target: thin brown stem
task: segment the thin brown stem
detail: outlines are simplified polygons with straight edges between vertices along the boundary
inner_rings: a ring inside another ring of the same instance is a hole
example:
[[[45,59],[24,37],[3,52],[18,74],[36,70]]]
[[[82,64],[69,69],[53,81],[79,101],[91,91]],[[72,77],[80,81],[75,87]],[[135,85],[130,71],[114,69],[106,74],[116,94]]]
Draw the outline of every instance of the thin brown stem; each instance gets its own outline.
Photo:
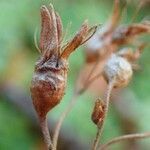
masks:
[[[71,110],[74,106],[76,102],[77,98],[79,95],[78,93],[74,92],[73,96],[65,111],[62,113],[57,123],[54,131],[53,142],[53,150],[56,150],[57,148],[57,143],[60,130],[63,122],[66,117]]]
[[[129,140],[134,140],[146,138],[150,138],[150,132],[146,132],[148,133],[141,133],[131,134],[125,135],[118,137],[114,138],[106,143],[106,144],[101,145],[99,148],[99,150],[105,150],[110,146],[113,144],[115,144],[122,141]]]
[[[100,61],[96,61],[89,74],[88,75],[87,80],[86,78],[85,85],[91,77],[95,69],[99,62]]]
[[[104,102],[105,103],[104,116],[103,120],[100,125],[99,123],[97,126],[97,128],[98,126],[96,135],[93,145],[92,150],[96,150],[97,149],[100,137],[101,137],[104,125],[107,115],[109,107],[110,99],[111,92],[113,87],[114,81],[113,79],[108,85],[108,88],[106,94],[106,98]]]
[[[99,62],[99,60],[97,60],[91,69],[87,77],[86,78],[86,79],[83,84],[83,88],[82,88],[79,90],[75,88],[77,92],[77,93],[82,94],[86,91],[91,84],[99,77],[101,76],[99,75],[103,74],[101,72],[96,75],[93,77],[92,78],[93,73]]]
[[[94,142],[92,149],[92,150],[96,150],[96,149],[98,145],[99,140],[101,133],[101,128],[97,127],[97,131]]]
[[[142,6],[140,2],[140,5],[138,6],[133,14],[132,18],[131,19],[132,24],[135,20]]]
[[[47,150],[53,150],[53,146],[51,138],[48,127],[47,118],[45,117],[43,118],[39,118],[40,124],[44,139],[44,141],[47,147]]]
[[[86,84],[85,82],[84,86],[80,91],[81,94],[85,92],[93,82],[101,76],[101,73],[99,73],[92,78],[86,81]]]

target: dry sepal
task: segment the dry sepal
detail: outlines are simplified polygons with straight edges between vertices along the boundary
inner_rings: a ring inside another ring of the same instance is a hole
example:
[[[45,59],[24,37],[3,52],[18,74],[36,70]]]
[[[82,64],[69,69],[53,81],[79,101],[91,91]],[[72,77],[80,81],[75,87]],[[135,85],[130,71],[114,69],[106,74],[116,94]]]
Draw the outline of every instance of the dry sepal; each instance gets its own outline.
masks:
[[[140,35],[143,34],[150,34],[150,24],[148,22],[148,21],[146,22],[127,25],[122,25],[117,28],[116,29],[113,34],[112,39],[112,44],[118,45],[119,46],[131,43]]]

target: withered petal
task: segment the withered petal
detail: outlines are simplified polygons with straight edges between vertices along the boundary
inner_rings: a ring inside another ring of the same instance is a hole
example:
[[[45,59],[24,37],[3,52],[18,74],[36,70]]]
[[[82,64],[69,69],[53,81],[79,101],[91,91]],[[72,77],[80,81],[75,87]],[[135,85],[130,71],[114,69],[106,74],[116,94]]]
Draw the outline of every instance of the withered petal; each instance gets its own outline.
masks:
[[[72,52],[81,45],[82,41],[85,39],[85,35],[87,35],[89,29],[87,21],[85,21],[81,27],[79,31],[78,33],[77,31],[77,33],[72,40],[69,41],[63,51],[61,55],[61,58],[63,58],[67,59]]]
[[[40,41],[40,46],[41,52],[42,54],[46,53],[48,56],[52,56],[50,55],[54,54],[58,55],[58,34],[56,18],[55,11],[52,4],[50,4],[50,8],[48,9],[44,4],[41,8],[41,22],[42,22]],[[48,52],[45,52],[46,51]]]

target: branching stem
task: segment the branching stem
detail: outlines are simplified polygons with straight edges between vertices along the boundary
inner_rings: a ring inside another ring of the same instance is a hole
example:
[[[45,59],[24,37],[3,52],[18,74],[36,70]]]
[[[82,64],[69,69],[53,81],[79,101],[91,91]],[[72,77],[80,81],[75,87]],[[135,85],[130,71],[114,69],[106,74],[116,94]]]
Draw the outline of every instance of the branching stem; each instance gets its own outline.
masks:
[[[146,138],[150,138],[150,132],[146,132],[148,133],[142,133],[130,134],[121,136],[114,138],[106,143],[106,144],[101,145],[99,148],[99,150],[105,150],[110,146],[119,142],[127,140],[134,140]]]
[[[109,107],[110,99],[111,92],[113,87],[114,81],[113,79],[108,85],[108,88],[106,94],[106,98],[104,102],[105,103],[104,116],[103,121],[99,124],[97,124],[97,131],[95,139],[93,145],[92,150],[96,150],[98,146],[99,140],[102,134],[103,129],[104,125],[107,115]]]
[[[92,82],[93,81],[96,79],[97,79],[98,76],[97,76],[93,78],[89,81],[89,79],[94,71],[95,67],[96,67],[98,63],[97,61],[91,70],[86,80],[84,86],[83,84],[83,89],[79,90],[78,92],[76,88],[75,87],[74,93],[71,100],[70,101],[70,102],[63,113],[61,115],[57,123],[54,131],[53,142],[53,150],[56,150],[57,149],[57,145],[59,133],[63,122],[66,117],[74,106],[78,97],[79,96],[84,93],[89,86]]]
[[[76,102],[77,97],[79,96],[78,93],[75,92],[73,95],[73,96],[65,111],[62,113],[56,125],[56,127],[54,131],[53,142],[53,146],[54,144],[53,150],[56,150],[57,148],[57,143],[60,130],[63,122],[66,117],[71,110],[74,106]]]
[[[51,149],[48,150],[57,150],[57,145],[59,133],[64,120],[69,113],[71,111],[75,104],[78,97],[84,93],[93,82],[94,81],[99,77],[100,77],[101,73],[100,73],[96,75],[92,78],[90,80],[90,76],[91,77],[95,67],[97,66],[97,62],[93,67],[87,78],[83,87],[83,88],[78,91],[75,90],[71,100],[66,109],[61,115],[56,125],[56,127],[54,131],[53,141],[50,143],[52,143],[51,145]]]

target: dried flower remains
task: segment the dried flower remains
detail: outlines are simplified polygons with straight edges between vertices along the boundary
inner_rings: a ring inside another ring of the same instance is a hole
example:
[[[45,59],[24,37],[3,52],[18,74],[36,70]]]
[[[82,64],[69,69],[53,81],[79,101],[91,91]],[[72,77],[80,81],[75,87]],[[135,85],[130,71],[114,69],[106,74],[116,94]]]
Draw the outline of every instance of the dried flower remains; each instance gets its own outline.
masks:
[[[41,6],[41,21],[42,23],[40,41],[40,52],[41,56],[40,57],[36,63],[35,67],[35,71],[32,79],[31,90],[32,97],[35,108],[39,116],[44,117],[47,113],[47,112],[60,102],[61,99],[64,94],[64,90],[66,85],[68,66],[68,64],[67,60],[70,54],[77,48],[82,44],[83,44],[89,34],[91,30],[88,26],[87,21],[84,22],[79,31],[72,40],[71,40],[64,46],[61,45],[62,37],[62,25],[60,17],[57,12],[56,13],[52,5],[51,4],[49,9],[45,6]]]
[[[43,134],[45,134],[45,132],[46,124],[42,123],[46,120],[46,116],[49,111],[50,110],[58,104],[62,98],[64,94],[67,80],[68,62],[68,58],[73,51],[81,45],[92,36],[95,31],[93,30],[96,28],[89,28],[87,21],[85,21],[82,25],[80,29],[74,37],[67,44],[63,45],[62,44],[62,39],[63,29],[60,16],[59,15],[54,9],[51,3],[49,8],[45,7],[47,6],[42,6],[41,9],[41,30],[39,46],[40,57],[36,63],[34,73],[32,78],[31,87],[31,94],[34,106],[42,125],[44,124],[45,127],[42,126]],[[49,143],[50,141],[49,140],[45,143]],[[45,141],[47,140],[45,136]]]

